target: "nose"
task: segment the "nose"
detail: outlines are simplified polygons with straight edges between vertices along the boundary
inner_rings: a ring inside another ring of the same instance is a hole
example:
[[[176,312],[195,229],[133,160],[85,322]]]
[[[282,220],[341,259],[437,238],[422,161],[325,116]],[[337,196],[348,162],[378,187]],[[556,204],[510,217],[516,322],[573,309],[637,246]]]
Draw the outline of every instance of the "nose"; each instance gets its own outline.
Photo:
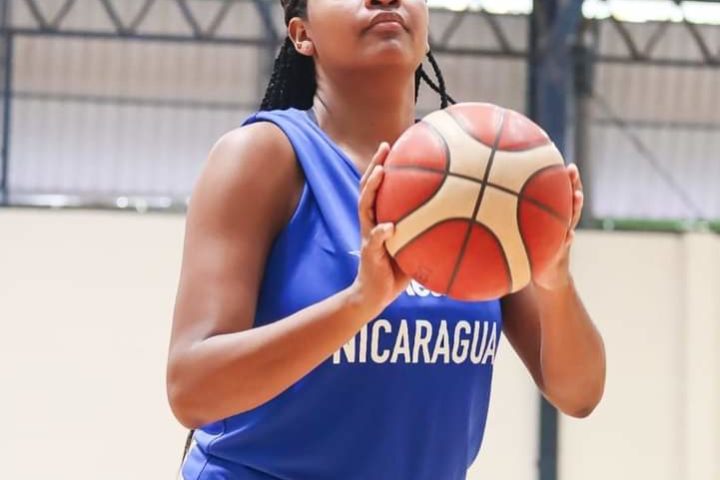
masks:
[[[365,0],[366,4],[368,8],[386,8],[395,7],[399,6],[400,0]]]

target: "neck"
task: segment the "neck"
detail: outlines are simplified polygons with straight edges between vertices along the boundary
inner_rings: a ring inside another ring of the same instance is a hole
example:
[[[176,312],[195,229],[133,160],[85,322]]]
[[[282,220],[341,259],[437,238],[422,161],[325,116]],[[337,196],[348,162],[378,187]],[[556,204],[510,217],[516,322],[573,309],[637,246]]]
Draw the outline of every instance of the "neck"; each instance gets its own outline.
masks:
[[[323,72],[318,72],[318,87],[313,106],[319,124],[329,137],[342,148],[355,163],[360,171],[364,171],[382,141],[386,141],[392,145],[406,129],[414,124],[415,104],[415,90],[414,75],[385,70],[373,72],[367,75],[352,74],[331,76]],[[403,77],[404,81],[397,80]]]

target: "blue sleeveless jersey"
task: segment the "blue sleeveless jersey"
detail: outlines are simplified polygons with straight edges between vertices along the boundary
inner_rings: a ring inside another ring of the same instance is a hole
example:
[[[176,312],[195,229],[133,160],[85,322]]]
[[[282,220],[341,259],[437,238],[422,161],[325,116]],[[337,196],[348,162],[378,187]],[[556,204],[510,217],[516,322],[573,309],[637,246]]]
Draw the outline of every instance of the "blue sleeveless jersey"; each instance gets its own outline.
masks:
[[[434,293],[413,282],[401,296],[331,357],[277,397],[256,408],[198,428],[180,475],[186,480],[462,480],[479,451],[486,422],[492,374],[502,326],[500,302],[458,302]],[[286,227],[275,240],[268,258],[256,310],[255,327],[266,325],[331,296],[350,285],[357,274],[360,239],[357,211],[360,172],[346,155],[334,144],[304,111],[292,110],[255,113],[245,123],[268,121],[277,125],[289,138],[306,180],[297,209]],[[270,157],[266,168],[274,168]]]

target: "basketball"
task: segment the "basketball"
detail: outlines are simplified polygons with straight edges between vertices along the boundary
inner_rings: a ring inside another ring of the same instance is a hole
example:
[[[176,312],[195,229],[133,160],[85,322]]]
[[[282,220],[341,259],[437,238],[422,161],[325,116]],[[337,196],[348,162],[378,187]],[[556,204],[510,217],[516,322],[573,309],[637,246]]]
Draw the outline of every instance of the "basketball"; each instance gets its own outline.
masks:
[[[572,209],[572,188],[561,154],[543,130],[528,118],[517,112],[486,103],[463,103],[433,112],[405,132],[394,145],[385,162],[385,177],[376,197],[376,217],[378,223],[391,222],[396,225],[395,235],[385,243],[402,270],[429,289],[459,300],[489,300],[518,291],[529,284],[534,274],[543,271],[562,246],[571,221]]]

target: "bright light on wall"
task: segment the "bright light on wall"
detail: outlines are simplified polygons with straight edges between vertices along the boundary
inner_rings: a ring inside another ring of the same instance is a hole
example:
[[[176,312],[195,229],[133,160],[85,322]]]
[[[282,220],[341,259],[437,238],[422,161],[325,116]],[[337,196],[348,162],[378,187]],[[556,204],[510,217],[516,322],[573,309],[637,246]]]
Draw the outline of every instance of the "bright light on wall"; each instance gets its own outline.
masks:
[[[432,8],[442,8],[457,11],[465,11],[463,10],[478,11],[483,10],[495,14],[529,14],[532,10],[532,0],[428,0],[428,5]]]
[[[695,1],[686,1],[688,2],[683,2],[682,7],[685,17],[690,22],[695,23],[720,25],[720,4]]]
[[[583,4],[583,14],[586,18],[601,19],[612,17],[625,22],[646,22],[650,21],[673,22],[680,22],[686,20],[692,23],[707,24],[720,24],[720,3],[713,3],[697,1],[684,1],[680,6],[669,0],[586,0]],[[532,10],[532,0],[428,0],[428,5],[432,8],[441,8],[456,11],[479,11],[483,10],[495,14],[529,14]]]
[[[673,21],[678,22],[683,20],[683,13],[681,8],[676,4],[669,1],[647,0],[586,0],[583,5],[583,12],[586,18],[607,18],[611,16],[621,21],[627,22],[666,21]]]

